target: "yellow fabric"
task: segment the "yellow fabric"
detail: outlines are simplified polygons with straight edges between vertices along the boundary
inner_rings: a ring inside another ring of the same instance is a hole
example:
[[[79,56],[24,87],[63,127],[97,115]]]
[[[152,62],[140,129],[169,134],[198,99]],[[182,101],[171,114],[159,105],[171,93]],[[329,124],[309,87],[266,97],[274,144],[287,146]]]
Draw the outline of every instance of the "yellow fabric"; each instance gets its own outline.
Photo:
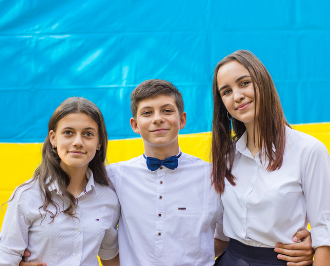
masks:
[[[15,188],[25,181],[31,178],[35,169],[41,163],[41,154],[42,144],[12,144],[0,143],[0,154],[1,170],[0,189],[0,202],[1,204],[7,201]],[[109,141],[107,157],[108,163],[112,163],[133,158],[143,153],[143,142],[141,138],[135,139],[113,140]],[[179,137],[179,141],[182,151],[200,158],[206,161],[210,161],[211,133],[204,133],[181,135]],[[322,124],[316,124],[296,125],[292,126],[293,128],[311,135],[323,142],[330,152],[330,123],[324,123]],[[0,212],[0,226],[2,223],[6,206],[4,205],[3,212]]]

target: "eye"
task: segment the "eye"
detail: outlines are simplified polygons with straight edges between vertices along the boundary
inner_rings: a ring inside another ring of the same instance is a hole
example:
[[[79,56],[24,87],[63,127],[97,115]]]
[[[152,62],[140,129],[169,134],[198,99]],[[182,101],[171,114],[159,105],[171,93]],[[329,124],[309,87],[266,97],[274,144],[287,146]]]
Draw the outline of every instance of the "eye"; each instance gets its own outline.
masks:
[[[228,95],[232,90],[229,88],[227,88],[221,91],[224,92],[221,94],[225,95]]]
[[[94,136],[94,133],[90,131],[86,131],[88,132],[85,132],[85,136],[90,137]]]
[[[144,111],[140,114],[143,116],[147,116],[151,115],[152,112],[150,111]]]
[[[163,112],[169,114],[173,113],[174,111],[171,109],[164,109]]]
[[[250,84],[250,81],[243,81],[241,84],[242,87],[245,87]]]
[[[70,130],[66,130],[62,132],[64,133],[62,134],[67,135],[71,135],[74,133]]]

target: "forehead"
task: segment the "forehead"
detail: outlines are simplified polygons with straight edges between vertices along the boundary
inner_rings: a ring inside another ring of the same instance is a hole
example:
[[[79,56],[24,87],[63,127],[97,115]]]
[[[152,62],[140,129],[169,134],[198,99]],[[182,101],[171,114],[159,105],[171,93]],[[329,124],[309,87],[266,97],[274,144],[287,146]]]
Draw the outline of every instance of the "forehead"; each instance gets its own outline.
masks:
[[[235,80],[240,77],[244,75],[246,75],[250,76],[250,74],[249,72],[243,65],[236,61],[233,61],[229,62],[220,67],[217,74],[217,79],[218,83],[222,83],[222,84],[230,81]]]
[[[67,115],[58,121],[57,127],[60,128],[68,127],[75,128],[89,128],[91,127],[97,129],[98,126],[96,122],[88,115],[84,113],[72,113]]]
[[[165,105],[171,105],[177,108],[175,100],[173,96],[165,95],[162,94],[155,97],[149,98],[144,99],[139,102],[137,108],[138,110],[144,108],[159,108]]]

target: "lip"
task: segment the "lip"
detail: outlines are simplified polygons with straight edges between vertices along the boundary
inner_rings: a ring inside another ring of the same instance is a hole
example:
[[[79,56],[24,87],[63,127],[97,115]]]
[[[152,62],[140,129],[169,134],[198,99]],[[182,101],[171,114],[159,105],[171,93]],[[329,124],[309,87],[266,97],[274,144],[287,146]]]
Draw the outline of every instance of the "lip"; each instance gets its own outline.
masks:
[[[239,105],[236,109],[236,110],[241,111],[246,109],[252,102],[253,101],[249,102]]]
[[[70,152],[70,154],[79,156],[87,154],[85,153],[87,152],[77,151],[68,151],[69,154]]]
[[[150,132],[158,134],[160,134],[168,131],[168,129],[158,129],[154,130],[150,131]]]

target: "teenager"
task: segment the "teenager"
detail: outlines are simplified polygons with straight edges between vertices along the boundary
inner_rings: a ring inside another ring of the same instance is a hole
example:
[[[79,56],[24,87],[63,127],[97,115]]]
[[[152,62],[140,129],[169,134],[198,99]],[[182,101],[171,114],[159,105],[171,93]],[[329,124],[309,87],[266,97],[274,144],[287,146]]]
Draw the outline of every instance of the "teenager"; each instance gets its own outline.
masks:
[[[98,107],[88,100],[83,98],[72,97],[64,101],[55,111],[51,117],[48,126],[48,133],[42,149],[42,163],[36,170],[32,179],[18,187],[10,199],[0,235],[0,266],[16,266],[20,263],[23,253],[26,248],[32,253],[27,261],[43,261],[42,265],[52,266],[67,265],[98,265],[97,254],[104,260],[110,260],[118,254],[117,233],[117,224],[120,212],[119,202],[114,191],[110,188],[104,163],[106,155],[108,138],[103,117]]]
[[[273,82],[266,68],[251,52],[239,50],[221,60],[215,68],[213,84],[214,107],[212,151],[213,161],[213,182],[217,191],[222,194],[222,200],[224,208],[223,225],[219,230],[231,239],[227,250],[218,261],[218,265],[252,265],[249,263],[258,263],[264,265],[282,265],[274,250],[277,242],[286,243],[292,243],[291,237],[299,229],[306,228],[310,222],[313,247],[316,251],[314,265],[327,265],[330,260],[330,164],[328,151],[322,143],[309,135],[291,129],[284,117],[283,111]]]

